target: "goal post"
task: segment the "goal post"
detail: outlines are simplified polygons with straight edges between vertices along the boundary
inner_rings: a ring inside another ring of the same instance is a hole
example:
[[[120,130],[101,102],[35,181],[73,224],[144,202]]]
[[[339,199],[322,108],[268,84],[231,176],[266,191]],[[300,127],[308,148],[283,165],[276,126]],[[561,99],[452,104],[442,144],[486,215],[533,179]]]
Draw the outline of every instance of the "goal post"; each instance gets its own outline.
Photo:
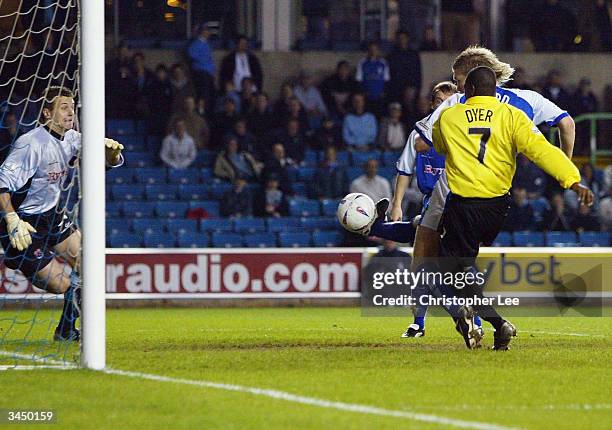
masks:
[[[84,367],[97,370],[104,368],[106,360],[105,345],[105,162],[104,140],[105,128],[105,108],[104,75],[105,71],[104,2],[96,0],[81,0],[80,5],[81,49],[81,78],[80,91],[81,97],[82,163],[81,169],[82,199],[82,261],[83,295],[82,324],[83,331],[81,363]]]

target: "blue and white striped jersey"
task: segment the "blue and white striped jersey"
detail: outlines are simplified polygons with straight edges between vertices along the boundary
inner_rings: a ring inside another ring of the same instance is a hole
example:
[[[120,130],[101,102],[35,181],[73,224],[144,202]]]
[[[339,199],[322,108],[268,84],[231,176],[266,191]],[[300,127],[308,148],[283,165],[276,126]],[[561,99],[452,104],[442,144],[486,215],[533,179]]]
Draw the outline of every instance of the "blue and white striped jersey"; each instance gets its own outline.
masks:
[[[563,118],[570,115],[568,113],[546,98],[534,91],[529,90],[513,89],[497,87],[496,92],[496,97],[503,103],[507,103],[523,111],[534,124],[539,125],[545,123],[550,126],[554,126]],[[430,115],[415,124],[415,129],[424,140],[431,145],[431,136],[433,125],[437,120],[441,112],[446,108],[456,104],[465,102],[465,94],[454,94],[446,100]]]

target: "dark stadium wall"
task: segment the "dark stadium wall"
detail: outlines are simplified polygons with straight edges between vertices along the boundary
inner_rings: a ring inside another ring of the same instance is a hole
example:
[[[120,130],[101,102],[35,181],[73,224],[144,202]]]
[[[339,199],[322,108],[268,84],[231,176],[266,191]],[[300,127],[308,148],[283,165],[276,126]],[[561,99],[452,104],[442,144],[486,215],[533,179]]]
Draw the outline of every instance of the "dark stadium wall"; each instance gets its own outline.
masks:
[[[536,81],[544,77],[549,70],[558,68],[564,75],[564,80],[570,88],[574,87],[583,76],[591,79],[595,95],[601,99],[606,85],[612,84],[608,73],[612,67],[612,57],[606,54],[568,53],[533,54],[527,53],[501,53],[500,58],[516,67],[521,66],[526,70],[529,81]],[[267,52],[257,51],[255,53],[261,61],[264,73],[264,90],[273,97],[277,96],[282,83],[298,76],[300,70],[304,69],[315,75],[317,79],[334,71],[337,62],[345,58],[354,67],[365,53],[359,52],[341,52],[321,51],[299,52]],[[450,65],[457,53],[435,52],[426,52],[421,54],[423,73],[423,88],[427,88],[433,83],[450,77]],[[175,62],[186,62],[180,50],[143,50],[148,66],[153,68],[159,63],[171,64]],[[214,55],[217,68],[226,52],[215,51]]]

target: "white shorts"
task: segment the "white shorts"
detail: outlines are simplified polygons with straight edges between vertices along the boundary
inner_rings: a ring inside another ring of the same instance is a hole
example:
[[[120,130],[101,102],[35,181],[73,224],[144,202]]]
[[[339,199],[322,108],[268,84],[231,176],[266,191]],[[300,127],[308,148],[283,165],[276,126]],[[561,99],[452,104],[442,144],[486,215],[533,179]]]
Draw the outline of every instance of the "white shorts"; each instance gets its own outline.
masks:
[[[438,180],[430,197],[428,205],[424,209],[421,220],[419,225],[424,226],[437,232],[440,222],[450,190],[445,172],[443,172]]]

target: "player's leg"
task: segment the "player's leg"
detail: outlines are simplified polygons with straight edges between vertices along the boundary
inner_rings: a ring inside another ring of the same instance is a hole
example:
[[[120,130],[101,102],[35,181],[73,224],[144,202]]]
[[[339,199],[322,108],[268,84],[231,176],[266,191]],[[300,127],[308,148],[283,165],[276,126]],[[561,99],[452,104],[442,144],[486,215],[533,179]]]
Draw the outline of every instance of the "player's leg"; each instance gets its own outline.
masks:
[[[64,304],[60,320],[56,329],[56,337],[62,339],[74,340],[79,337],[78,331],[76,328],[76,321],[80,315],[81,301],[82,292],[78,270],[80,266],[81,235],[79,230],[64,230],[63,234],[60,233],[60,242],[54,247],[54,251],[65,260],[72,269],[69,275],[69,286],[64,295]]]
[[[466,199],[452,194],[447,204],[442,222],[444,233],[440,246],[440,254],[445,272],[475,271],[475,260],[478,254],[480,243],[490,244],[502,228],[509,206],[509,202],[507,196],[491,199]],[[516,335],[516,330],[510,323],[503,319],[491,305],[478,304],[473,307],[478,314],[495,328],[495,349],[506,349],[511,337]],[[467,346],[472,347],[479,345],[480,336],[477,332],[474,320],[474,313],[471,308],[463,307],[459,318],[455,319],[457,329],[463,336]],[[480,283],[474,282],[458,290],[463,297],[484,297]]]
[[[396,222],[386,222],[386,215],[389,205],[389,199],[383,198],[376,203],[377,217],[368,232],[364,232],[367,236],[375,236],[384,239],[400,243],[407,243],[411,241],[414,233],[414,228],[411,222],[404,222],[400,221]]]

